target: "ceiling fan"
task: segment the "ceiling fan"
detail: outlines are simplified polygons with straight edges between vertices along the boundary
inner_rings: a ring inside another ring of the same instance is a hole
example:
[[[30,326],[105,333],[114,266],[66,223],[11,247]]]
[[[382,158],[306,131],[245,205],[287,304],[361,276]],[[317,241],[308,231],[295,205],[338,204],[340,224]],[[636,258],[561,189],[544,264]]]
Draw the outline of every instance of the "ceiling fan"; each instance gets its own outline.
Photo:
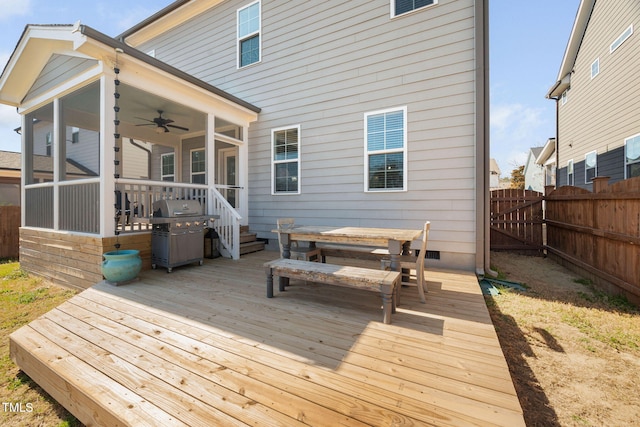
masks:
[[[137,117],[135,118],[147,121],[151,123],[139,124],[135,126],[156,126],[156,132],[161,133],[166,133],[170,132],[169,128],[173,128],[188,131],[188,128],[171,124],[175,122],[170,119],[163,117],[163,110],[157,110],[159,116],[151,120],[143,118]]]

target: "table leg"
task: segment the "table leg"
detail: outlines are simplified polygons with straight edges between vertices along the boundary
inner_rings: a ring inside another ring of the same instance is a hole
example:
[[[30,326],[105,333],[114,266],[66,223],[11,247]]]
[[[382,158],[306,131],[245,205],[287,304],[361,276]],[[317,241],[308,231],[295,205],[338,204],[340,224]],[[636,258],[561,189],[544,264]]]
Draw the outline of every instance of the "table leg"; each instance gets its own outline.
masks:
[[[283,252],[282,256],[286,259],[290,259],[291,255],[291,242],[290,235],[286,233],[282,233],[281,236],[283,248]],[[285,287],[289,285],[289,278],[280,276],[279,279],[279,290],[284,292]]]
[[[273,272],[272,268],[266,268],[267,280],[267,298],[272,298],[273,296]]]

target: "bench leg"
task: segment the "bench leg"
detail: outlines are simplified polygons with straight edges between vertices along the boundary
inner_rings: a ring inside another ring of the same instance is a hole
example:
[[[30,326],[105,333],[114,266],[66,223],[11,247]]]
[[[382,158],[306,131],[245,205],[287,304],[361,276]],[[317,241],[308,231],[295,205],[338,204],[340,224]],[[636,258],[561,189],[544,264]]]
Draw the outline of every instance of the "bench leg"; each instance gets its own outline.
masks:
[[[266,270],[267,280],[267,298],[272,298],[273,296],[273,272],[271,268],[267,268]]]
[[[381,292],[383,304],[383,323],[387,324],[391,324],[391,316],[394,311],[394,299],[395,301],[394,294],[394,288],[389,286],[385,286]]]
[[[285,287],[289,285],[289,278],[287,277],[279,276],[279,290],[280,292],[284,292],[285,291]]]

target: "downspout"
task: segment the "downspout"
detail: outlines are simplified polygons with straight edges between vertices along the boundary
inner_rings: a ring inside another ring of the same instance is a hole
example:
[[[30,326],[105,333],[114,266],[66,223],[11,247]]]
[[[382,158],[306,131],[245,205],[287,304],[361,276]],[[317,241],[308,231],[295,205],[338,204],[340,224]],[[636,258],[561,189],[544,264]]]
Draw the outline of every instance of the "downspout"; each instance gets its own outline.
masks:
[[[489,189],[490,137],[490,126],[489,115],[490,111],[489,78],[489,0],[477,0],[475,4],[475,26],[476,30],[475,39],[476,65],[476,97],[475,101],[476,109],[476,263],[476,274],[497,276],[497,273],[490,268],[490,197]]]

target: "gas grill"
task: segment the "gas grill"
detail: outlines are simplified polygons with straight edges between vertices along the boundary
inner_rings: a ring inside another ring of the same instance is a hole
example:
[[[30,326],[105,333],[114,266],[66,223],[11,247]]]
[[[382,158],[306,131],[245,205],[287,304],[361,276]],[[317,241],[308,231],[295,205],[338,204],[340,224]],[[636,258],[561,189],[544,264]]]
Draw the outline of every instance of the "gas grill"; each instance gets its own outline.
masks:
[[[171,272],[174,267],[197,262],[202,266],[204,255],[204,231],[216,217],[203,215],[200,203],[196,200],[159,200],[153,203],[153,216],[150,220],[152,227],[152,268],[159,266],[167,268],[167,272]]]

